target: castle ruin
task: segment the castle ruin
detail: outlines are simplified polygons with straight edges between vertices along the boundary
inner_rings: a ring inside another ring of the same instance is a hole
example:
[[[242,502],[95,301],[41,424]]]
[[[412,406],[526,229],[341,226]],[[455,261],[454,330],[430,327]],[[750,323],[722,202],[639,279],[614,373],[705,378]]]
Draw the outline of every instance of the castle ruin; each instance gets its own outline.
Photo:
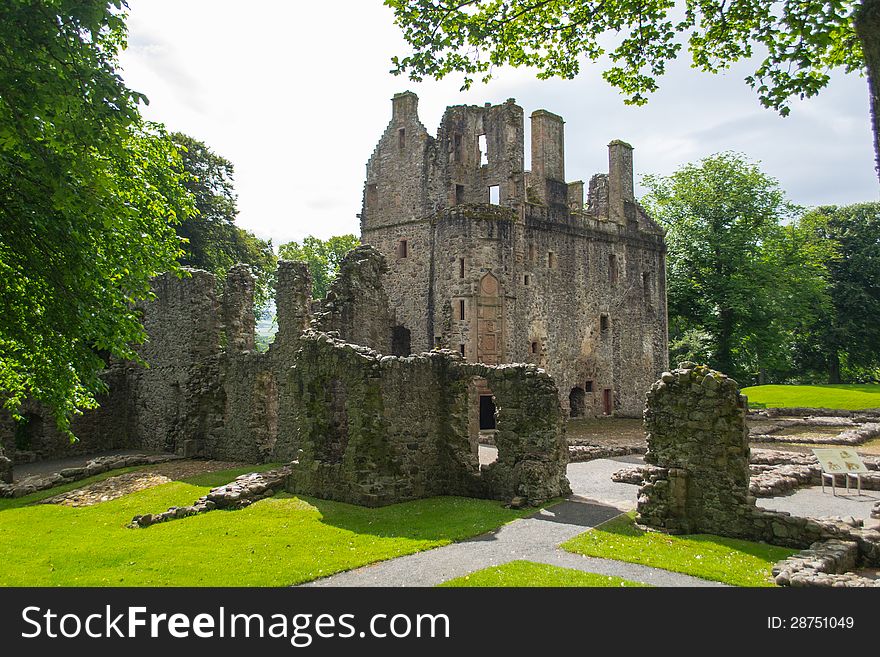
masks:
[[[664,232],[634,200],[632,146],[617,140],[609,144],[609,173],[592,176],[585,205],[583,181],[565,182],[563,118],[542,109],[531,114],[531,171],[524,171],[524,112],[512,99],[500,105],[448,107],[435,137],[430,136],[417,115],[418,96],[404,91],[392,99],[392,118],[368,162],[361,222],[362,241],[385,255],[389,270],[382,280],[396,316],[392,353],[402,354],[440,347],[459,352],[467,361],[491,364],[515,362],[532,363],[548,371],[557,383],[563,407],[571,416],[610,415],[641,417],[646,391],[667,366],[667,334]]]
[[[511,100],[499,105],[448,107],[436,139],[429,136],[417,117],[417,96],[408,92],[394,96],[392,119],[368,164],[361,223],[363,245],[347,254],[325,299],[313,301],[306,263],[279,262],[276,290],[278,333],[267,353],[254,349],[253,277],[244,264],[231,269],[220,294],[213,274],[192,270],[183,280],[167,274],[153,280],[154,300],[141,308],[148,340],[138,351],[149,367],[112,360],[103,377],[109,389],[97,409],[74,419],[73,430],[81,441],[72,448],[37,403],[26,401],[22,422],[0,412],[0,449],[18,462],[80,452],[130,448],[250,462],[293,461],[288,490],[372,506],[433,495],[455,494],[534,503],[569,493],[563,414],[640,416],[646,392],[667,363],[664,233],[633,200],[632,147],[616,140],[609,147],[609,173],[592,177],[585,206],[583,182],[564,182],[563,119],[542,109],[532,114],[532,169],[524,172],[523,110]],[[484,429],[493,429],[498,460],[480,466],[477,445]]]

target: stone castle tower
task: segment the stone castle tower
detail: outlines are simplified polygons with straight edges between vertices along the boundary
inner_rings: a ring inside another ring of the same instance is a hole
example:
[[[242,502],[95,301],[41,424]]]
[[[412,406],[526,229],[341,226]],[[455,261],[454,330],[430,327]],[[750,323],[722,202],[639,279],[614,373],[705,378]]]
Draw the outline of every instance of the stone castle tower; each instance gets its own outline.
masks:
[[[668,364],[664,231],[634,201],[632,146],[619,140],[609,144],[609,173],[592,176],[584,204],[584,182],[565,182],[563,118],[542,109],[531,113],[531,171],[524,171],[524,112],[512,99],[500,105],[447,107],[436,137],[430,136],[417,115],[418,96],[408,91],[393,96],[391,120],[368,163],[361,220],[362,241],[375,247],[386,257],[389,269],[383,282],[396,315],[392,351],[397,355],[428,350],[438,346],[459,351],[467,360],[489,364],[522,362],[538,364],[555,378],[563,406],[572,416],[597,415],[641,416],[646,391]]]

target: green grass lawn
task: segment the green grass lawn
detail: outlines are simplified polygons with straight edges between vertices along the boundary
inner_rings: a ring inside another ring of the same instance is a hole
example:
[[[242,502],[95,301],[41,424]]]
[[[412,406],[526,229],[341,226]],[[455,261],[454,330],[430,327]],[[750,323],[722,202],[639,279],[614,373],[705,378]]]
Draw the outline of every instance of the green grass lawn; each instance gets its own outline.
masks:
[[[647,585],[618,578],[540,563],[519,560],[477,571],[468,575],[451,580],[439,585],[445,587],[642,587]]]
[[[880,385],[872,384],[840,384],[838,385],[769,385],[749,387],[742,389],[743,394],[747,395],[750,403],[755,403],[768,407],[799,407],[856,410],[872,408],[880,408]]]
[[[758,587],[775,585],[772,580],[771,569],[776,562],[798,551],[771,545],[709,535],[694,535],[672,536],[656,532],[646,532],[636,527],[631,513],[613,519],[562,544],[562,548],[575,553],[641,564],[738,586]]]
[[[0,585],[9,586],[276,586],[296,584],[377,561],[439,546],[488,531],[534,510],[507,510],[499,502],[451,497],[432,498],[372,509],[334,502],[281,495],[256,503],[238,512],[217,511],[138,530],[124,527],[134,515],[190,504],[218,483],[227,482],[241,471],[229,471],[196,478],[202,485],[175,481],[90,507],[75,508],[56,505],[27,505],[60,492],[61,487],[12,501],[0,510],[0,552],[3,556]]]

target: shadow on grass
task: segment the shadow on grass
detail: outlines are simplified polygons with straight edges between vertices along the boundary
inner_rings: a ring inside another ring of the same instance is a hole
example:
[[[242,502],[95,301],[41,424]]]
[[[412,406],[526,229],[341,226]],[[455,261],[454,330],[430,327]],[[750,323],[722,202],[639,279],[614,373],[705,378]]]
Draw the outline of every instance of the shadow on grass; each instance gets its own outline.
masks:
[[[670,541],[685,541],[713,546],[718,546],[762,559],[772,559],[777,560],[785,558],[794,551],[789,548],[763,543],[758,543],[740,539],[707,534],[667,534],[663,532],[644,530],[636,524],[633,513],[629,513],[613,519],[597,527],[595,531],[631,538],[639,538],[651,535],[663,537],[668,537]]]
[[[457,541],[489,532],[513,520],[535,513],[535,508],[515,510],[504,508],[501,502],[463,497],[434,497],[373,508],[297,495],[296,497],[313,506],[320,512],[322,523],[358,534],[367,534],[383,538],[402,538],[427,541]]]

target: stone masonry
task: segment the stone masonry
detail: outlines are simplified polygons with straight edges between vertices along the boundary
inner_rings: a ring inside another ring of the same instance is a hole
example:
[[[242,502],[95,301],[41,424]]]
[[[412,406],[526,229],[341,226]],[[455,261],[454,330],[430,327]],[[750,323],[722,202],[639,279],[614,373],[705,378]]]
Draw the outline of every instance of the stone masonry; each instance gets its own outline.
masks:
[[[402,339],[380,277],[388,268],[382,255],[368,245],[349,252],[326,298],[313,313],[309,272],[303,263],[280,262],[277,277],[278,334],[267,353],[254,351],[253,278],[244,266],[232,268],[221,295],[212,274],[194,270],[181,279],[166,274],[153,281],[154,300],[142,308],[149,339],[139,350],[149,367],[113,362],[105,374],[111,389],[99,409],[76,419],[73,426],[81,451],[122,447],[253,463],[271,461],[294,462],[286,484],[290,491],[372,506],[433,495],[465,495],[535,503],[570,492],[564,470],[568,461],[562,412],[553,380],[534,365],[487,366],[463,361],[459,354],[446,351],[406,356],[391,356],[394,341]],[[499,460],[481,469],[478,460],[478,390],[491,385]],[[31,406],[27,422],[29,458],[47,458],[71,449],[65,438],[52,431],[37,406]],[[0,443],[9,454],[21,453],[21,426],[7,417],[0,425]]]
[[[648,483],[639,491],[639,522],[677,533],[704,533],[728,534],[741,520],[737,512],[747,501],[750,472],[748,434],[744,419],[745,399],[740,395],[736,382],[708,368],[684,363],[677,370],[665,373],[649,390],[644,414],[647,445],[646,463],[660,467],[650,473]]]
[[[491,367],[463,362],[458,354],[444,350],[407,357],[383,356],[367,348],[348,344],[321,333],[307,333],[289,378],[302,391],[293,398],[296,430],[300,440],[299,462],[290,478],[291,491],[370,506],[435,495],[460,495],[511,500],[518,497],[532,504],[571,492],[565,475],[567,456],[563,421],[553,380],[530,365]],[[471,427],[471,388],[476,377],[489,381],[496,397],[498,460],[482,468],[478,464],[477,437]]]
[[[609,144],[609,173],[592,176],[585,204],[583,181],[565,182],[563,118],[542,109],[531,114],[531,171],[524,170],[524,112],[512,99],[500,105],[448,107],[435,137],[430,136],[417,115],[418,96],[407,91],[393,96],[392,118],[368,162],[361,220],[362,242],[375,246],[389,264],[382,280],[396,316],[396,353],[425,351],[437,346],[461,353],[471,363],[529,362],[547,370],[557,383],[563,408],[573,416],[610,414],[635,417],[641,414],[645,391],[667,366],[665,247],[663,232],[634,200],[632,146],[617,140]]]
[[[639,491],[637,522],[672,533],[707,533],[734,537],[823,552],[822,543],[833,539],[855,545],[853,559],[865,565],[880,566],[880,533],[848,524],[842,521],[794,517],[786,513],[770,511],[757,507],[755,498],[749,495],[749,443],[745,420],[747,401],[740,393],[735,381],[705,366],[683,363],[671,372],[664,372],[648,393],[644,416],[647,444],[645,462],[654,467],[645,470],[646,481]],[[789,583],[784,576],[779,583]]]

